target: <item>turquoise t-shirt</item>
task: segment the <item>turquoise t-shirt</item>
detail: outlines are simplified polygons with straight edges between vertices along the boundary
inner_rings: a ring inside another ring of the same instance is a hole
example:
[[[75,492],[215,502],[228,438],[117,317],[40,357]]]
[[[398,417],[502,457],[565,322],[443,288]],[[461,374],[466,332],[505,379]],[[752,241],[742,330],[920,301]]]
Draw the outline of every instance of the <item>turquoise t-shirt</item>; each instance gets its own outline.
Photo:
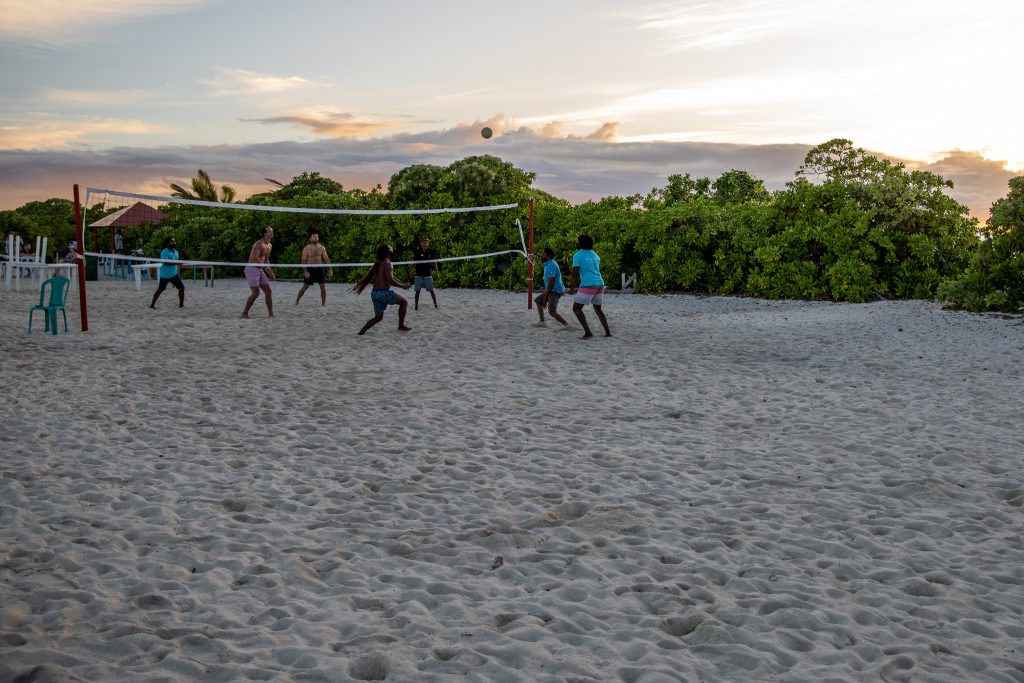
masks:
[[[604,281],[600,272],[600,258],[593,250],[587,249],[580,249],[573,256],[572,265],[574,268],[579,267],[580,282],[580,286],[587,287],[604,286]]]
[[[556,294],[560,294],[564,293],[565,289],[561,275],[560,268],[554,259],[550,259],[544,263],[543,276],[543,281],[541,291],[545,291],[547,287],[550,278],[554,277],[554,283],[551,291]]]
[[[161,264],[159,270],[159,278],[172,278],[178,274],[178,265]],[[178,260],[179,256],[179,251],[165,248],[161,251],[160,258],[164,260]]]

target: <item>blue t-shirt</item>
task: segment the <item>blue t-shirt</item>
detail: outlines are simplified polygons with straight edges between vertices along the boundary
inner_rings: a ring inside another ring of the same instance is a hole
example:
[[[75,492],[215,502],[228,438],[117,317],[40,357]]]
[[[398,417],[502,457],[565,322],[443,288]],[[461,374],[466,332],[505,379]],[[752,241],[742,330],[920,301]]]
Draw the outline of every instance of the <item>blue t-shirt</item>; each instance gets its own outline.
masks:
[[[161,264],[159,270],[159,278],[172,278],[177,275],[179,266],[167,264]],[[161,252],[160,259],[167,260],[178,260],[179,256],[179,251],[168,248],[164,248]]]
[[[579,266],[580,286],[587,287],[604,286],[604,281],[600,272],[600,258],[593,250],[587,249],[580,249],[573,255],[572,266],[575,268]]]
[[[546,291],[548,284],[550,278],[554,277],[554,283],[551,291],[556,294],[560,294],[564,293],[565,289],[561,275],[560,268],[554,258],[544,262],[543,275],[542,291]]]

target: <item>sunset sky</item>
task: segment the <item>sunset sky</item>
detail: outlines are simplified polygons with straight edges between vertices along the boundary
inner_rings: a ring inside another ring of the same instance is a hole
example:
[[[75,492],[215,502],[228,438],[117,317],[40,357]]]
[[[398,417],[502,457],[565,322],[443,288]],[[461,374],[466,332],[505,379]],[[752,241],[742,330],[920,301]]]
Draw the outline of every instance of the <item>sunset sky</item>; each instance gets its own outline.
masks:
[[[673,172],[714,177],[732,168],[747,169],[775,190],[791,179],[809,147],[835,137],[955,180],[954,196],[982,216],[1013,175],[1024,173],[1024,92],[1015,76],[1020,70],[1024,4],[1021,0],[686,0],[671,2],[584,0],[521,0],[515,3],[307,0],[288,3],[247,0],[96,0],[84,3],[0,0],[0,90],[0,210],[47,197],[70,197],[72,184],[166,195],[170,182],[186,183],[200,167],[243,197],[268,189],[267,176],[286,182],[303,171],[318,171],[350,188],[386,185],[391,173],[414,163],[444,164],[473,154],[493,154],[539,175],[535,186],[574,201],[649,191]],[[478,134],[485,124],[497,132],[488,142]]]

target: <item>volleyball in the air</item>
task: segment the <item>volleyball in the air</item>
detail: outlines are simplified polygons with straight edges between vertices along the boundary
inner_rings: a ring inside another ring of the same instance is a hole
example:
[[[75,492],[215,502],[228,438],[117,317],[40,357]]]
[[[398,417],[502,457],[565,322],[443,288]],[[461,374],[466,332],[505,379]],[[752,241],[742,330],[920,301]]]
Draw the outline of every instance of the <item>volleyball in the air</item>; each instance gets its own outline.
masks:
[[[486,139],[492,138],[493,133],[492,129],[489,127],[484,127],[481,131],[481,136]]]

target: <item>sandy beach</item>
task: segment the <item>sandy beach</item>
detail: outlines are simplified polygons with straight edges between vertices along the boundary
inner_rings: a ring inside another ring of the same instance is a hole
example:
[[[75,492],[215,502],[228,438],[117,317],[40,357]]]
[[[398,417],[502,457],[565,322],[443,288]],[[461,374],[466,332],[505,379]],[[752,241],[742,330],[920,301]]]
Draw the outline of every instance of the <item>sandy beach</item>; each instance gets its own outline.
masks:
[[[238,319],[248,291],[242,279],[224,279],[211,288],[189,282],[185,309],[170,289],[151,311],[152,281],[139,292],[123,281],[88,282],[90,332],[82,333],[74,294],[68,334],[44,335],[41,315],[26,336],[27,314],[38,290],[0,291],[0,681],[322,681],[697,682],[1024,681],[1024,326],[1021,319],[958,313],[924,301],[846,304],[610,294],[605,306],[614,337],[579,341],[580,329],[534,328],[525,293],[440,289],[438,310],[425,298],[400,335],[394,309],[362,338],[355,333],[372,314],[370,298],[332,283],[323,309],[315,288],[293,307],[299,282],[275,282],[275,319],[259,300],[249,321]]]

